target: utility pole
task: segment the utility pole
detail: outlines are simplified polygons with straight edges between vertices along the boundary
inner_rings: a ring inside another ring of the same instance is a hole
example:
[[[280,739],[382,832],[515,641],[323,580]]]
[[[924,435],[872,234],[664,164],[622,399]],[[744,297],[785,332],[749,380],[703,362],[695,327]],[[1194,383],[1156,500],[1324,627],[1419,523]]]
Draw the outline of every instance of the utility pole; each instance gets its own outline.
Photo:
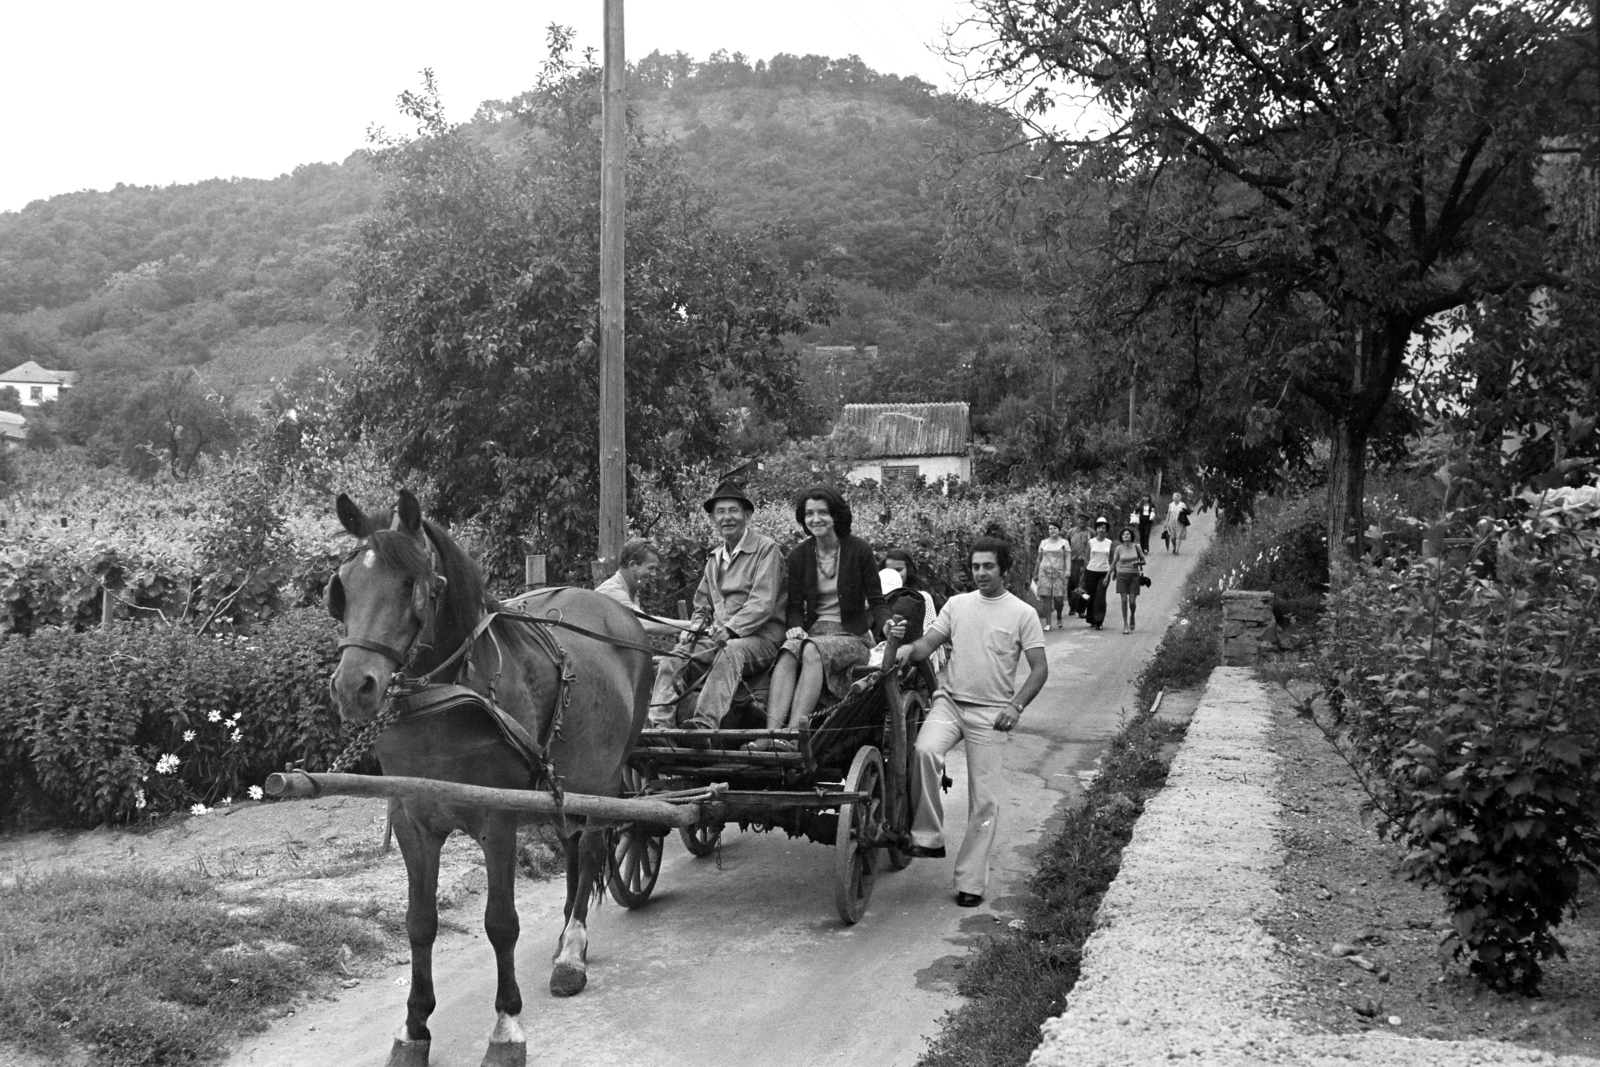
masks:
[[[626,532],[625,378],[624,373],[624,266],[626,95],[623,0],[604,0],[604,23],[602,119],[600,279],[599,456],[600,478],[599,569],[609,575],[618,563]]]

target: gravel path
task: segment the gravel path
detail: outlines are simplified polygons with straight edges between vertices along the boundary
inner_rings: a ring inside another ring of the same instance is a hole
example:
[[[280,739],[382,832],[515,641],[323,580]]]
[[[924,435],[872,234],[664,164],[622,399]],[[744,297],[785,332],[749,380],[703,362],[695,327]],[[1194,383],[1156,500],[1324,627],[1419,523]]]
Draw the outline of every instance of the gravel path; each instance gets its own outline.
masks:
[[[1220,668],[1214,671],[1162,792],[1149,802],[1124,853],[1121,871],[1102,902],[1098,929],[1086,944],[1082,976],[1062,1015],[1042,1025],[1043,1042],[1030,1061],[1031,1067],[1089,1067],[1150,1064],[1187,1059],[1206,1064],[1370,1064],[1385,1067],[1455,1067],[1466,1064],[1531,1063],[1597,1065],[1600,1061],[1483,1041],[1453,1042],[1403,1038],[1387,1034],[1307,1035],[1272,1013],[1289,980],[1278,944],[1264,931],[1262,921],[1276,904],[1275,873],[1282,860],[1277,759],[1267,746],[1272,717],[1272,701],[1248,669]]]

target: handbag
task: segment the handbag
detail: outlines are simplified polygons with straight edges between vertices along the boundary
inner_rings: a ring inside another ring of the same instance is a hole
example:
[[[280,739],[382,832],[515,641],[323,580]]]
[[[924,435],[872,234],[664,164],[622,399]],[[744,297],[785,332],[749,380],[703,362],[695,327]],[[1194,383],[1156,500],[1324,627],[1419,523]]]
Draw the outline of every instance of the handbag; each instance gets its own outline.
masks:
[[[1151,587],[1152,583],[1150,578],[1141,574],[1139,580],[1140,587]]]

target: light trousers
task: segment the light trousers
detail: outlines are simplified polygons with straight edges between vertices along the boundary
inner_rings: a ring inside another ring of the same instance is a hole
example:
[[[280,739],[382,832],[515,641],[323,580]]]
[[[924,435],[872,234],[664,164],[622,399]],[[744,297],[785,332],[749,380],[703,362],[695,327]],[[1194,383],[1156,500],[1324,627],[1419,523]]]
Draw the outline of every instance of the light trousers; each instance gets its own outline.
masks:
[[[1002,707],[958,703],[943,692],[936,693],[915,743],[914,786],[918,799],[912,826],[912,840],[915,845],[934,848],[944,846],[941,786],[947,751],[964,741],[968,783],[968,822],[955,863],[954,884],[956,891],[982,895],[986,888],[1000,810],[999,790],[1002,783],[1004,750],[1010,734],[993,729]]]
[[[689,686],[702,675],[706,676],[693,714],[687,722],[706,729],[718,727],[730,709],[740,682],[770,668],[776,659],[780,646],[768,637],[758,635],[731,639],[721,646],[706,637],[700,637],[688,651],[689,655],[667,656],[660,662],[652,693],[649,719],[652,726],[669,727],[675,725],[676,705]]]

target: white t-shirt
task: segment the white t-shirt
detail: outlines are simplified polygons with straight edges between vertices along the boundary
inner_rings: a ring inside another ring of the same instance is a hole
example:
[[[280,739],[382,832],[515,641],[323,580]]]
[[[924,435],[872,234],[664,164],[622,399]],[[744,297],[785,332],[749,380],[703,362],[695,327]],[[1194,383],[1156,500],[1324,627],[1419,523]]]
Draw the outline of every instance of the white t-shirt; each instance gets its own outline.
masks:
[[[992,600],[975,591],[950,597],[929,630],[949,637],[950,657],[939,676],[940,687],[959,703],[1002,707],[1014,698],[1017,664],[1025,650],[1045,647],[1039,615],[1021,599],[1008,592]]]
[[[1095,572],[1104,572],[1110,569],[1110,554],[1113,544],[1109,537],[1092,538],[1089,543],[1090,555],[1086,569]]]

